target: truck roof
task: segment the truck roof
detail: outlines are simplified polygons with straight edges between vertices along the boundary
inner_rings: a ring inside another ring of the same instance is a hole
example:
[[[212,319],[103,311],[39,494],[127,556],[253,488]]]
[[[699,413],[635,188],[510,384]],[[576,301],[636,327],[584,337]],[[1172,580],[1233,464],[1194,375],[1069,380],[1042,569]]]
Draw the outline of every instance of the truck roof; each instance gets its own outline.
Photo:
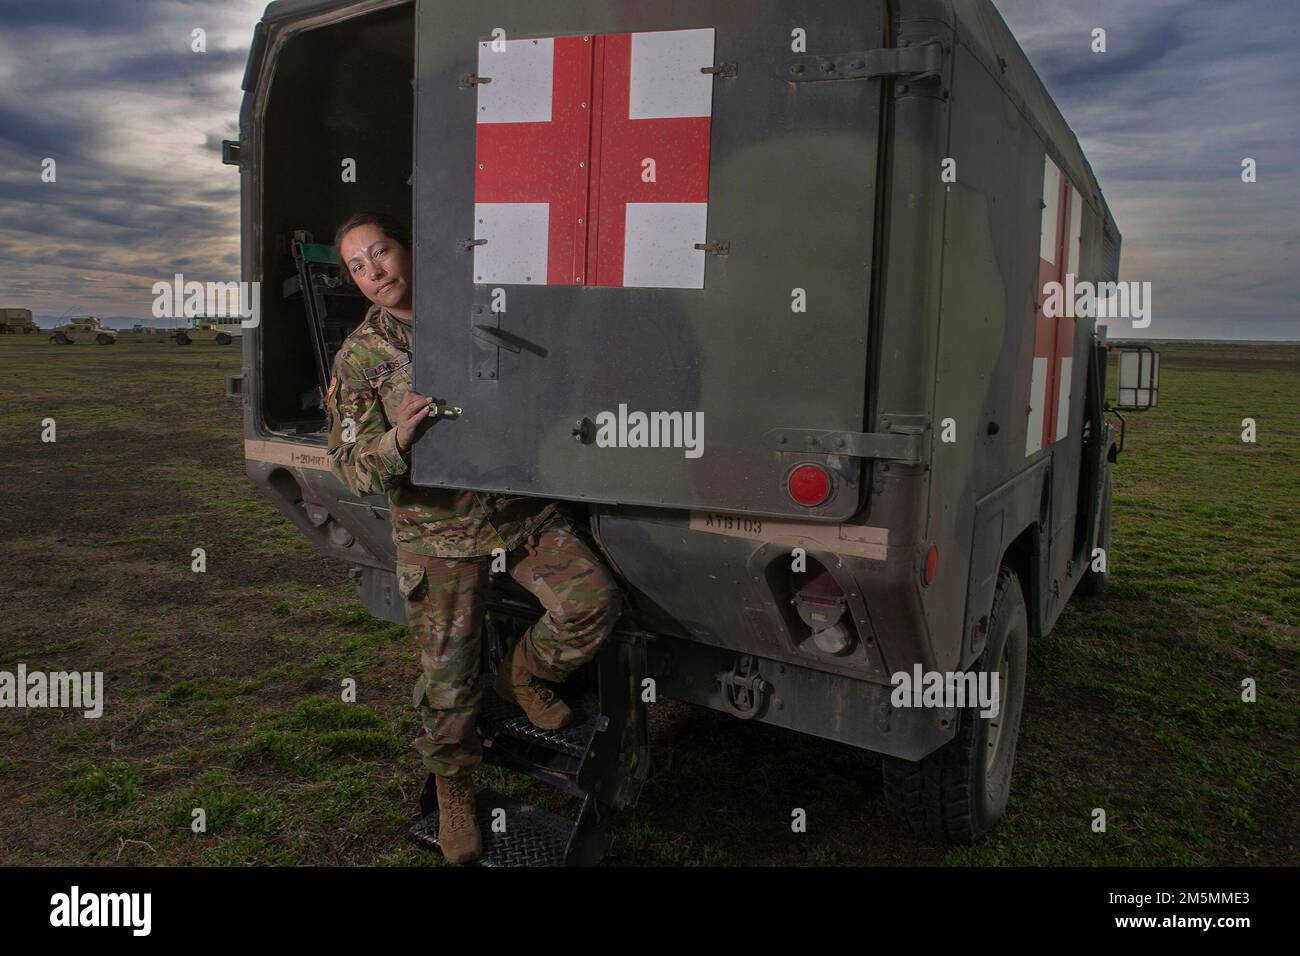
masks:
[[[1054,160],[1084,194],[1085,200],[1091,199],[1105,223],[1106,231],[1118,239],[1119,233],[1092,169],[1075,135],[1009,28],[991,0],[901,0],[904,7],[932,8],[934,17],[947,14],[960,36],[995,78],[1000,77],[1000,83],[1013,101],[1047,141]],[[913,15],[909,9],[909,15],[927,16],[923,10]]]
[[[1105,223],[1105,231],[1118,242],[1119,233],[1096,178],[1072,130],[1053,101],[1045,86],[991,0],[883,0],[894,16],[904,16],[908,19],[930,19],[953,26],[960,37],[1004,88],[1013,101],[1049,144],[1054,160],[1082,190],[1086,202],[1090,200]],[[355,0],[274,0],[264,10],[263,21],[269,22],[355,4]],[[255,78],[262,52],[262,37],[255,37],[245,76],[244,89],[249,89]],[[396,5],[401,0],[375,0],[370,10]]]

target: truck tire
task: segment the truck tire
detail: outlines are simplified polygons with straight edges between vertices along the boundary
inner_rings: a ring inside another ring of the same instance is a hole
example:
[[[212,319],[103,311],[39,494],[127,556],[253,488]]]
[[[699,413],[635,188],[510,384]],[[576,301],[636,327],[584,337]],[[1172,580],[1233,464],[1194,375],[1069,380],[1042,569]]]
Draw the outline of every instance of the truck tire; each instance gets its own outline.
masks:
[[[233,340],[229,334],[222,332],[224,333],[218,333],[216,337],[216,343],[219,345],[229,345]]]
[[[999,714],[982,718],[977,705],[964,708],[960,714],[958,731],[951,741],[918,762],[885,756],[883,763],[884,795],[891,810],[916,833],[951,843],[971,843],[985,834],[997,823],[1007,806],[1023,702],[1027,656],[1028,628],[1026,608],[1018,577],[1007,567],[1000,568],[990,619],[986,648],[971,670],[978,673],[986,660],[996,662],[999,675]]]
[[[60,345],[71,344],[72,340],[62,333],[55,333],[50,338],[51,343]]]
[[[179,332],[173,337],[177,345],[188,345],[191,341],[190,337],[185,332]]]
[[[1092,571],[1092,554],[1087,555],[1088,567],[1078,585],[1078,593],[1085,596],[1099,596],[1105,593],[1108,584],[1111,553],[1112,487],[1112,470],[1107,466],[1104,481],[1101,505],[1098,520],[1097,546],[1104,552],[1107,571]]]
[[[105,333],[99,333],[96,337],[96,343],[100,345],[110,345],[115,344],[115,339],[111,336]]]

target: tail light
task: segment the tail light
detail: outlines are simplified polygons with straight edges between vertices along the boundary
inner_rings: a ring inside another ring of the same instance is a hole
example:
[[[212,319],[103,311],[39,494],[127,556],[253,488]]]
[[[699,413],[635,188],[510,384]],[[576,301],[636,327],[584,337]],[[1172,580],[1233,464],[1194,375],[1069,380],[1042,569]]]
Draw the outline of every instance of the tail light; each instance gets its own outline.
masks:
[[[834,655],[844,654],[851,649],[854,639],[852,632],[842,620],[848,603],[840,586],[823,566],[810,557],[807,571],[793,575],[792,588],[794,595],[792,602],[801,619],[811,629],[811,639],[817,648],[824,653]]]

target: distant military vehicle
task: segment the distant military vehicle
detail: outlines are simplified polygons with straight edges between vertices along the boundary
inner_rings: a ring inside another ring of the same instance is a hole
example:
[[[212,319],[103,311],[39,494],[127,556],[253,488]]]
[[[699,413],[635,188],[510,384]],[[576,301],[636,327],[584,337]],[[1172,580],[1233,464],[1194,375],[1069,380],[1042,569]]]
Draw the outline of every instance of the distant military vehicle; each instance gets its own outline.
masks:
[[[228,345],[233,342],[235,336],[229,327],[224,327],[212,322],[200,322],[189,328],[177,331],[171,336],[177,345],[187,345],[197,341],[212,341],[219,345]]]
[[[576,822],[512,810],[507,834],[484,832],[486,863],[597,859],[611,813],[635,802],[649,766],[646,709],[665,696],[884,754],[885,799],[912,829],[957,842],[979,838],[1006,808],[1024,695],[1027,643],[1049,632],[1075,590],[1098,594],[1107,583],[1112,468],[1123,441],[1108,412],[1155,404],[1154,355],[1123,356],[1120,401],[1108,405],[1106,329],[1087,317],[1052,317],[1043,304],[1056,280],[1116,281],[1121,236],[1079,144],[990,0],[700,0],[646,4],[625,0],[348,2],[280,0],[257,25],[245,77],[239,141],[223,144],[223,158],[242,173],[242,278],[262,284],[261,324],[244,335],[245,452],[248,474],[324,553],[349,561],[364,605],[380,618],[403,620],[385,497],[355,498],[329,472],[323,396],[334,351],[368,304],[343,282],[330,250],[292,237],[326,235],[361,208],[413,213],[416,318],[413,387],[464,409],[424,430],[412,452],[414,483],[559,499],[617,574],[629,600],[619,629],[571,696],[580,718],[563,732],[539,732],[486,686],[479,726],[487,760],[546,782],[582,800]],[[535,621],[540,606],[506,575],[494,576],[482,666],[494,669],[505,639]],[[306,156],[351,156],[366,173],[352,184],[304,172]],[[1000,703],[992,712],[950,694],[960,676],[998,682]],[[426,782],[415,840],[437,843],[436,811]],[[479,807],[515,807],[507,796],[482,792]]]
[[[116,332],[102,325],[97,317],[92,316],[72,317],[67,323],[57,326],[51,330],[50,343],[72,345],[79,339],[93,339],[98,345],[111,345],[116,343]]]
[[[0,334],[15,333],[30,333],[39,331],[39,327],[35,324],[31,310],[19,308],[2,308],[0,312]]]

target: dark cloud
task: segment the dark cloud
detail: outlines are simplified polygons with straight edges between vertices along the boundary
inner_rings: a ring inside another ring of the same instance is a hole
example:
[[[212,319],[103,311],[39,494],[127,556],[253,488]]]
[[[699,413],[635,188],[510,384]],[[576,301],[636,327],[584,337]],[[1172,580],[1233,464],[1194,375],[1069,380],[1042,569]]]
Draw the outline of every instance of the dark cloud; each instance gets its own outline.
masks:
[[[5,222],[0,249],[10,271],[3,294],[25,298],[22,305],[57,314],[75,302],[79,311],[147,314],[151,283],[181,270],[203,280],[238,277],[239,181],[237,172],[220,164],[220,139],[236,138],[241,79],[253,28],[263,5],[260,1],[184,2],[177,0],[121,0],[117,2],[55,2],[5,7],[0,34],[0,200]],[[40,182],[40,160],[48,155],[57,161],[57,182]],[[206,31],[206,52],[191,51],[192,31],[199,26]]]
[[[78,118],[59,114],[43,108],[36,102],[17,102],[10,100],[0,90],[0,149],[9,149],[16,157],[23,156],[38,172],[41,158],[74,158],[86,156],[85,147],[90,134],[86,124]]]
[[[1166,320],[1183,335],[1199,321],[1203,336],[1225,337],[1253,322],[1290,323],[1290,337],[1300,338],[1300,321],[1295,304],[1300,294],[1300,278],[1283,250],[1294,247],[1300,215],[1300,173],[1293,160],[1300,148],[1300,57],[1296,58],[1297,26],[1291,5],[1261,0],[1202,3],[1191,0],[1096,0],[1087,4],[1045,3],[1040,0],[994,0],[1086,151],[1124,236],[1121,276],[1154,283],[1157,325]],[[1241,162],[1247,156],[1259,161],[1259,183],[1242,183]],[[1096,26],[1107,30],[1107,53],[1091,53],[1091,31]]]
[[[3,8],[5,32],[18,36],[24,32],[51,31],[63,33],[88,33],[98,35],[133,32],[149,26],[154,19],[160,4],[128,0],[109,2],[102,0],[44,0],[44,2],[7,2]]]
[[[78,75],[78,82],[96,84],[129,84],[134,87],[146,87],[159,83],[184,83],[202,86],[211,86],[225,79],[222,74],[234,73],[241,77],[247,60],[247,49],[213,50],[200,53],[185,49],[161,52],[142,49],[138,52],[121,57]]]
[[[148,283],[181,270],[198,278],[233,278],[238,271],[239,175],[219,162],[221,140],[238,138],[239,85],[262,0],[49,0],[5,5],[0,15],[0,250],[10,273],[0,294],[27,297],[23,304],[56,316],[70,305],[107,314],[148,313]],[[1300,129],[1300,44],[1292,5],[1278,0],[1088,0],[994,0],[1088,154],[1124,236],[1123,276],[1156,283],[1158,312],[1178,334],[1223,335],[1225,328],[1290,327],[1295,336],[1300,280],[1294,267],[1300,206]],[[1247,155],[1259,161],[1259,184],[1240,183],[1240,161]],[[58,161],[58,183],[40,182],[40,160],[48,155]],[[1092,28],[1107,29],[1107,53],[1090,52]],[[193,28],[205,28],[208,53],[190,52]]]

